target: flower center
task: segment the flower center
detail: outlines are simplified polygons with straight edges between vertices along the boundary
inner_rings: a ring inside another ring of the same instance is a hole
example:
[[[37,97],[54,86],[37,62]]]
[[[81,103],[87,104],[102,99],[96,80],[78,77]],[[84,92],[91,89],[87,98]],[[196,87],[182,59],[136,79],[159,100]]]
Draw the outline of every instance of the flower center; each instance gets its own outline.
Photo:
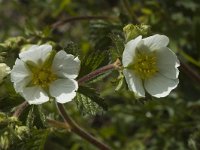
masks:
[[[130,68],[134,70],[135,74],[139,76],[142,80],[147,79],[151,77],[156,74],[157,71],[158,73],[157,61],[156,57],[156,53],[154,52],[147,52],[137,51],[133,63],[130,67]]]
[[[41,69],[37,69],[32,72],[33,74],[32,83],[33,85],[37,85],[43,88],[48,88],[51,83],[57,79],[57,76],[50,70],[52,69],[47,69],[39,68]]]

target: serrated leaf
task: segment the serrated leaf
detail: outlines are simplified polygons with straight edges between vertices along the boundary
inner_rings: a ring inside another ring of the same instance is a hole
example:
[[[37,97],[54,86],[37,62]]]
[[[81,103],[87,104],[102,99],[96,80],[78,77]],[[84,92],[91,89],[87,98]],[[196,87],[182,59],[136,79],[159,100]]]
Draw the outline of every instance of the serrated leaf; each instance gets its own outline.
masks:
[[[122,37],[120,35],[116,34],[110,34],[109,37],[111,38],[113,45],[110,49],[112,60],[113,61],[117,60],[116,59],[121,57],[123,53],[124,49],[124,41]]]
[[[42,109],[41,106],[33,105],[30,109],[27,117],[26,124],[29,128],[33,128],[35,126],[38,128],[44,128],[45,124],[45,119],[46,119],[44,114],[43,113],[41,109]]]
[[[35,118],[33,117],[35,117],[33,112],[34,108],[34,104],[33,106],[31,106],[30,110],[29,110],[26,122],[26,126],[29,126],[27,127],[32,128],[33,127],[33,123]]]
[[[96,21],[91,22],[90,27],[90,36],[91,40],[95,43],[95,49],[103,50],[108,49],[109,45],[110,47],[111,40],[108,35],[111,33],[118,33],[122,32],[119,30],[122,28],[121,25],[117,24],[112,24],[108,22],[104,21],[100,20],[102,21]]]
[[[94,115],[98,113],[100,111],[102,111],[101,107],[100,107],[88,97],[85,96],[85,95],[78,93],[77,94],[75,100],[78,108],[82,115],[86,115],[86,114],[90,115]]]
[[[77,106],[83,115],[87,114],[92,115],[94,115],[98,113],[103,113],[101,112],[104,112],[102,111],[107,109],[107,106],[103,99],[100,97],[99,96],[95,91],[95,90],[92,89],[87,87],[79,87],[79,89],[77,95],[75,99]]]
[[[106,104],[104,99],[100,97],[100,95],[95,91],[96,90],[89,87],[84,86],[80,86],[78,90],[79,93],[83,94],[88,97],[93,101],[103,108],[105,110],[107,110],[107,104]]]
[[[78,45],[71,41],[65,41],[65,40],[60,44],[61,48],[62,46],[64,50],[69,54],[71,54],[75,56],[79,56],[80,54],[80,50],[78,46]]]
[[[34,113],[36,117],[35,118],[34,123],[36,126],[36,127],[40,128],[44,128],[45,126],[46,118],[43,112],[42,111],[42,107],[43,106],[39,105],[35,108],[35,113]]]
[[[15,149],[26,150],[44,150],[44,146],[47,138],[50,132],[50,130],[46,129],[42,129],[38,130],[36,129],[32,129],[30,133],[32,134],[30,136],[15,144],[16,145],[12,147],[11,150],[17,150]]]
[[[109,55],[107,51],[96,51],[94,52],[93,52],[87,55],[82,59],[84,60],[81,60],[81,69],[79,75],[79,77],[81,77],[100,67],[108,64],[109,62]]]

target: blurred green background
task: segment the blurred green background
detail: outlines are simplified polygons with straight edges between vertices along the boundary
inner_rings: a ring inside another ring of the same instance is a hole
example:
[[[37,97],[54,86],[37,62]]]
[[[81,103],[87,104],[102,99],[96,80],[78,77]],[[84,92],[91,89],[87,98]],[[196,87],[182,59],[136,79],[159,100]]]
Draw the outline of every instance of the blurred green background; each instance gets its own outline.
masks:
[[[86,0],[82,1],[64,0],[0,0],[0,35],[1,51],[6,51],[7,53],[5,61],[12,67],[13,63],[22,47],[27,44],[31,44],[50,42],[54,44],[58,47],[78,50],[77,54],[84,60],[91,53],[97,54],[100,52],[107,52],[115,46],[113,41],[110,35],[117,35],[123,38],[123,27],[129,23],[138,24],[146,24],[151,26],[151,34],[158,33],[166,35],[170,38],[170,43],[169,47],[177,54],[181,62],[180,73],[180,82],[178,86],[168,97],[160,99],[152,99],[138,100],[134,98],[133,94],[129,92],[124,88],[119,91],[115,91],[116,85],[115,81],[118,73],[114,72],[101,80],[94,83],[88,83],[88,85],[97,89],[108,105],[107,111],[97,110],[90,110],[87,105],[82,111],[78,110],[75,102],[65,104],[66,108],[77,122],[89,132],[109,145],[115,150],[200,150],[200,0],[105,0]],[[72,133],[62,130],[51,129],[46,132],[46,127],[37,124],[38,119],[36,114],[35,116],[34,129],[38,128],[39,138],[23,139],[18,142],[11,142],[9,149],[38,149],[53,150],[95,150],[96,148],[83,139]],[[7,84],[1,86],[0,111],[10,115],[12,108],[24,100],[12,95],[12,85],[7,78]],[[42,105],[42,113],[46,116],[61,120],[55,108],[54,103]],[[20,118],[23,125],[27,124],[27,120],[26,115],[31,116],[29,111],[33,108],[28,108]],[[105,57],[105,61],[99,64],[98,68],[114,60]],[[82,71],[80,76],[87,74],[87,71]],[[37,145],[39,143],[41,147],[35,147],[31,140]],[[28,142],[30,144],[29,148],[23,148]],[[96,16],[95,18],[89,18],[85,16]],[[76,18],[79,16],[83,18]],[[97,68],[90,68],[93,70]],[[71,18],[71,20],[65,20]]]

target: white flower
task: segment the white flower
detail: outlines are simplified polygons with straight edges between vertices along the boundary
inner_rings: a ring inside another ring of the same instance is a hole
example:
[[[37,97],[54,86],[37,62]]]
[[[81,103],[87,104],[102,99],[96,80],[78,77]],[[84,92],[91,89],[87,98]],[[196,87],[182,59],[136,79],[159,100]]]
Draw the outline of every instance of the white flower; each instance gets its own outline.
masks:
[[[0,63],[0,83],[4,82],[3,81],[3,78],[7,76],[10,72],[10,67],[8,66],[4,63]]]
[[[77,56],[75,59],[73,55],[69,54],[62,50],[57,53],[54,52],[51,45],[34,45],[26,51],[20,53],[19,56],[20,59],[17,59],[13,68],[11,71],[11,81],[14,82],[14,86],[15,90],[19,93],[27,100],[29,104],[40,104],[48,101],[50,97],[54,97],[58,103],[65,103],[71,101],[75,97],[78,87],[78,83],[74,80],[78,75],[80,67],[80,61]]]
[[[176,56],[174,52],[172,52],[167,46],[169,42],[168,36],[163,35],[159,35],[157,34],[152,36],[142,39],[142,36],[138,36],[138,37],[130,41],[125,45],[125,49],[122,57],[122,61],[124,68],[123,72],[127,83],[130,90],[134,92],[136,96],[141,97],[145,97],[145,90],[150,94],[155,97],[164,97],[168,95],[174,88],[176,88],[179,82],[178,78],[179,72],[178,68],[180,65],[179,61]]]

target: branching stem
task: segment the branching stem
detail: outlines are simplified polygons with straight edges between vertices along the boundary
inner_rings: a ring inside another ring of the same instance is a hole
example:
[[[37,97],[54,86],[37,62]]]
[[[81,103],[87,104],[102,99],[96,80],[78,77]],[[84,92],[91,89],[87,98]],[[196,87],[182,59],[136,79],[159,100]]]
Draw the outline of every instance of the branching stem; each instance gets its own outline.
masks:
[[[98,140],[93,136],[84,130],[77,124],[71,118],[67,113],[63,105],[59,103],[57,103],[57,107],[62,118],[64,119],[65,123],[61,123],[61,122],[49,119],[47,119],[47,122],[53,126],[58,127],[65,128],[72,131],[95,146],[101,150],[111,150],[111,148],[105,144]],[[121,67],[121,63],[119,59],[118,59],[112,64],[110,64],[94,71],[86,75],[78,80],[79,85],[80,85],[88,81],[97,76],[106,72],[110,70],[117,69],[118,69]],[[18,106],[13,114],[13,116],[17,117],[17,119],[28,105],[28,102],[26,101],[24,102]]]
[[[90,134],[82,129],[82,128],[78,126],[79,125],[75,123],[67,113],[65,110],[64,106],[62,104],[58,103],[57,102],[57,107],[59,111],[60,114],[65,122],[70,125],[72,131],[78,135],[92,144],[101,150],[111,150],[111,148],[110,148],[105,144],[98,140]]]
[[[112,64],[110,64],[101,68],[98,69],[86,75],[79,79],[78,80],[79,85],[80,85],[86,82],[87,81],[91,80],[93,78],[106,72],[111,70],[120,68],[121,64],[120,60],[118,59]]]

